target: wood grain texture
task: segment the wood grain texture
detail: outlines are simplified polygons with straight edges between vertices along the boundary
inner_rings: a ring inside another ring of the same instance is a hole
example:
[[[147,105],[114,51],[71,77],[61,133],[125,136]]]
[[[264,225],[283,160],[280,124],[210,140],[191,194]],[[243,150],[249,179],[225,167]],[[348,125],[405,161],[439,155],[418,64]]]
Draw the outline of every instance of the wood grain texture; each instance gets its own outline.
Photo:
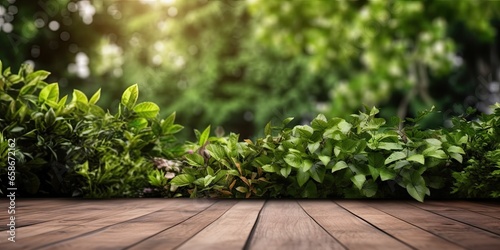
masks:
[[[361,201],[336,201],[337,204],[368,222],[380,230],[417,249],[465,249],[451,242],[422,229],[372,207],[368,205],[371,202]]]
[[[157,249],[161,249],[165,250],[174,249],[185,242],[226,213],[231,208],[238,202],[236,201],[220,201],[198,214],[179,224],[157,234],[129,248],[138,250],[147,249],[152,250]]]
[[[227,200],[205,199],[121,199],[99,200],[65,199],[21,199],[16,204],[16,244],[7,240],[7,232],[4,226],[0,240],[0,249],[190,249],[329,249],[430,249],[500,249],[500,203],[490,202],[452,201],[428,201],[424,203],[396,201],[342,200],[337,201],[321,200]],[[5,212],[0,218],[2,224],[7,225],[8,217]],[[7,199],[2,199],[3,204],[7,204]]]
[[[500,249],[500,236],[494,234],[466,224],[456,221],[404,203],[372,202],[370,205],[382,211],[423,229],[431,233],[467,248],[472,249]]]
[[[346,249],[341,244],[313,220],[299,205],[296,201],[281,201],[273,200],[267,202],[260,215],[251,240],[248,249],[338,249]]]
[[[452,206],[445,206],[437,205],[433,203],[423,203],[411,202],[410,204],[431,212],[435,213],[447,218],[465,223],[470,225],[493,233],[500,236],[500,219],[492,217],[460,208],[456,208]]]
[[[205,250],[218,249],[242,249],[245,245],[260,212],[265,202],[262,200],[244,200],[239,202],[230,209],[224,215],[201,231],[178,248],[181,250],[188,250],[201,249]]]
[[[331,201],[321,200],[323,201],[300,201],[299,204],[305,211],[312,218],[336,239],[349,249],[411,249],[410,247],[387,234],[379,230],[363,220],[341,207]]]
[[[135,244],[149,237],[175,225],[191,217],[205,209],[211,205],[214,201],[202,200],[172,200],[162,204],[158,207],[154,211],[125,221],[121,218],[113,217],[114,220],[108,222],[109,225],[79,236],[75,238],[48,245],[40,249],[88,249],[92,248],[105,249],[121,249]],[[134,210],[129,212],[136,212]]]

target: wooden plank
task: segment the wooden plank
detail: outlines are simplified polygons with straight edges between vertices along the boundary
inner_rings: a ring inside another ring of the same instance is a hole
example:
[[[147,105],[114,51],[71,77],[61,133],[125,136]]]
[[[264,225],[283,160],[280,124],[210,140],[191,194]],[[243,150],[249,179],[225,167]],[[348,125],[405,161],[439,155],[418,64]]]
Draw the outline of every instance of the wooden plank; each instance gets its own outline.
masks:
[[[218,202],[204,211],[179,224],[157,234],[150,238],[146,239],[138,244],[128,249],[130,250],[137,249],[137,250],[148,249],[148,250],[161,249],[165,250],[174,249],[185,242],[192,237],[219,218],[238,202],[234,200],[225,200]]]
[[[299,204],[305,211],[312,218],[336,239],[349,249],[412,249],[396,239],[374,227],[331,201],[322,200],[320,201],[299,201]]]
[[[264,201],[260,200],[244,200],[239,202],[218,219],[204,229],[179,247],[180,250],[185,249],[189,250],[196,249],[210,250],[213,249],[243,249],[248,238],[257,219],[258,215],[264,204]]]
[[[337,204],[371,224],[377,228],[405,243],[417,249],[464,249],[464,248],[447,240],[441,238],[420,228],[379,210],[369,206],[370,201],[350,201],[347,200],[343,201],[336,201]],[[397,204],[399,202],[385,202],[388,203],[393,203]]]
[[[467,201],[442,201],[440,202],[436,201],[433,201],[429,202],[425,202],[427,203],[431,203],[437,206],[450,207],[452,207],[459,208],[489,216],[493,218],[500,219],[500,208],[497,208],[490,206],[485,205],[480,203]]]
[[[161,209],[164,205],[151,203],[140,208],[136,208],[137,202],[133,202],[135,209],[119,211],[109,208],[108,212],[111,212],[105,217],[100,217],[100,219],[83,222],[73,226],[68,226],[66,223],[58,224],[57,221],[49,222],[21,228],[16,230],[16,244],[10,249],[24,249],[37,247],[62,240],[89,232],[97,230],[107,226],[115,224],[120,221],[132,219],[155,211]],[[84,214],[93,213],[93,210],[83,210],[79,213]],[[0,249],[2,245],[0,242]],[[120,208],[125,206],[119,206]]]
[[[437,205],[437,204],[430,202],[422,203],[412,202],[409,204],[416,206],[420,208],[440,215],[451,219],[459,221],[463,223],[471,225],[493,233],[500,236],[500,219],[494,218],[468,210],[453,207]],[[500,213],[500,209],[498,209],[498,213]]]
[[[284,201],[273,200],[267,202],[260,215],[249,245],[249,249],[341,249],[345,249],[345,247],[323,229],[301,208],[297,202],[292,200]]]
[[[441,237],[467,248],[474,249],[495,249],[500,248],[500,236],[491,233],[438,215],[407,204],[400,203],[380,202],[373,202],[368,204],[386,213],[412,224]]]
[[[83,235],[79,226],[75,226],[70,232],[70,234],[79,234],[74,238],[69,238],[68,235],[60,236],[60,241],[54,244],[46,245],[40,249],[113,249],[121,249],[130,246],[179,223],[187,219],[205,209],[214,203],[214,201],[204,200],[182,200],[169,200],[172,202],[163,203],[161,209],[141,216],[134,216],[135,218],[126,220],[123,218],[111,218],[115,220],[105,222],[108,225],[98,230],[90,227],[100,224],[95,221],[88,224],[91,231]],[[135,214],[134,209],[129,216]],[[60,233],[68,232],[68,230],[64,230]]]

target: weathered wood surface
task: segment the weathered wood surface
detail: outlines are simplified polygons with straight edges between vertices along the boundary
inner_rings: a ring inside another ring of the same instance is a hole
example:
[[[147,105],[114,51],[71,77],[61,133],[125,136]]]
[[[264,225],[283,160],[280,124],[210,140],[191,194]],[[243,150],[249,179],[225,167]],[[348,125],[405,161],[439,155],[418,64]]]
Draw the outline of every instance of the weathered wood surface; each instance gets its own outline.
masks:
[[[8,241],[8,211],[0,214],[1,226],[0,249],[190,249],[368,249],[500,249],[500,202],[444,201],[427,201],[423,203],[404,201],[331,200],[226,200],[204,199],[121,199],[99,200],[45,199],[16,199],[16,242]],[[7,207],[8,200],[3,199],[2,203]]]

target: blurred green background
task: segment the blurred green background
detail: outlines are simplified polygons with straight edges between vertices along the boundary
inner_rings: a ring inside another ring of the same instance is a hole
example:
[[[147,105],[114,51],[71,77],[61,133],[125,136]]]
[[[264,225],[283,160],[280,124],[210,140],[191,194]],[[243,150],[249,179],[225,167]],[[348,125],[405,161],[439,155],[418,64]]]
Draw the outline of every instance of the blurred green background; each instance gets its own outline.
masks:
[[[306,122],[320,112],[330,116],[346,116],[361,109],[364,105],[380,107],[382,116],[411,116],[434,105],[443,112],[426,120],[427,126],[446,126],[450,117],[464,112],[467,107],[473,107],[484,113],[490,112],[489,105],[500,101],[500,67],[499,55],[500,1],[461,0],[457,1],[394,1],[388,0],[356,1],[300,0],[293,1],[267,0],[232,1],[216,0],[105,0],[83,1],[55,0],[2,0],[0,7],[0,60],[15,71],[22,62],[52,72],[48,82],[59,82],[66,95],[76,88],[90,94],[102,87],[101,107],[116,107],[122,92],[129,85],[139,83],[140,99],[157,102],[162,110],[162,117],[177,111],[178,122],[186,126],[184,137],[193,138],[192,128],[201,129],[210,124],[220,133],[237,132],[245,139],[261,135],[266,122],[293,116],[298,117],[297,122]]]

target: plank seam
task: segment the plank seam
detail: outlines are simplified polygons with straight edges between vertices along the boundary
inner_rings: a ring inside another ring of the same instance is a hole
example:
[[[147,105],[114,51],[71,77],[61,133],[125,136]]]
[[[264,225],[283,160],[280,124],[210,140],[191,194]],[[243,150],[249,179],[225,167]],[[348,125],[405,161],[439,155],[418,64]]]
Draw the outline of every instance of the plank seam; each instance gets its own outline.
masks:
[[[249,235],[243,247],[243,250],[247,250],[250,249],[250,245],[255,233],[257,226],[261,219],[261,213],[268,202],[267,198],[259,211],[256,219],[254,224],[253,225]]]
[[[208,224],[195,234],[190,237],[177,246],[172,249],[175,250],[179,248],[197,235],[212,224],[216,221],[218,220],[236,205],[238,202],[234,204],[218,217],[210,223]]]
[[[442,217],[447,218],[454,221],[467,225],[480,230],[493,234],[497,236],[500,236],[500,234],[497,233],[489,230],[489,229],[482,228],[474,225],[467,222],[461,221],[459,220],[434,211],[423,208],[418,206],[411,203],[406,203],[417,208],[434,214]],[[462,208],[462,211],[470,211],[468,210],[463,210]]]
[[[179,222],[160,231],[154,234],[139,241],[131,245],[124,248],[122,249],[129,249],[151,238],[167,230],[185,222],[186,221],[199,214],[207,210],[211,207],[220,202],[221,201],[218,201],[211,204],[211,205],[196,213],[182,221]],[[181,246],[184,242],[180,244]]]
[[[338,206],[346,211],[351,214],[358,218],[367,223],[378,230],[399,242],[407,246],[412,249],[417,249],[417,248],[405,242],[391,234],[380,228],[374,224],[363,218],[352,212],[348,209],[346,208],[334,201],[331,202],[335,203]],[[400,220],[402,220],[389,214],[388,215],[397,219]],[[412,224],[405,221],[407,223],[411,225],[414,225]]]
[[[350,249],[345,245],[339,240],[334,236],[327,230],[314,218],[305,210],[299,202],[295,201],[299,206],[307,215],[308,216],[320,227],[329,235],[343,247],[345,248],[343,249]]]
[[[110,227],[121,224],[127,222],[144,217],[157,212],[161,210],[166,207],[162,207],[158,209],[146,214],[130,219],[116,223],[88,232],[71,237],[66,239],[60,240],[53,242],[37,247],[39,249],[45,248],[51,246],[51,245],[55,245],[68,241],[82,237],[100,232]]]
[[[378,207],[369,206],[379,211],[404,222],[414,226],[435,236],[451,243],[460,247],[467,249],[469,249],[469,248],[463,245],[457,243],[448,238],[430,231],[424,228],[414,224],[408,221],[393,215],[389,213],[377,208]]]

